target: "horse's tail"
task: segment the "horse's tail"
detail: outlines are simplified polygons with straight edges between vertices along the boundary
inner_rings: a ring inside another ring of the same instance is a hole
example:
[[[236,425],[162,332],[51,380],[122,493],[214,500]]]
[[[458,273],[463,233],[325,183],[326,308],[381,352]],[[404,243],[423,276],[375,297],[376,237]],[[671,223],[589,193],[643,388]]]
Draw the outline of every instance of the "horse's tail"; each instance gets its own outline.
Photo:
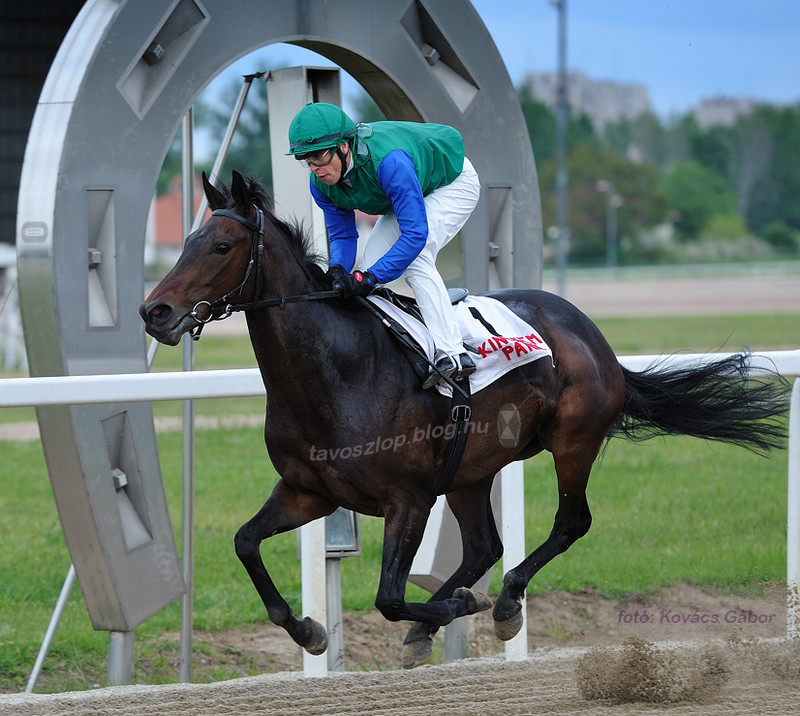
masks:
[[[781,418],[789,408],[785,381],[776,373],[755,380],[749,376],[749,353],[738,353],[709,363],[686,367],[671,368],[661,363],[639,372],[622,368],[626,383],[626,395],[623,409],[609,436],[621,435],[628,439],[641,440],[664,435],[687,435],[739,445],[762,454],[773,448],[784,447],[786,438],[785,422]]]

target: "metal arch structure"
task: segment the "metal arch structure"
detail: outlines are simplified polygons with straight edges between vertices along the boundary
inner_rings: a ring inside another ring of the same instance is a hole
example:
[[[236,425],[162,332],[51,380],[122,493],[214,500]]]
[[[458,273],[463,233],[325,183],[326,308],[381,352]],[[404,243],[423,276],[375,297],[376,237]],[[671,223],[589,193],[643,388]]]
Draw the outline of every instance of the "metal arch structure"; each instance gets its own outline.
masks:
[[[145,333],[136,310],[142,298],[145,225],[158,172],[176,128],[206,85],[230,63],[265,45],[286,42],[318,52],[355,77],[389,118],[441,122],[458,127],[482,180],[483,196],[462,235],[463,279],[474,292],[501,286],[539,287],[541,275],[541,216],[534,158],[515,91],[489,33],[468,0],[395,0],[383,2],[306,0],[88,0],[69,31],[45,82],[30,133],[21,177],[17,231],[20,304],[32,376],[147,372]],[[64,532],[94,627],[103,630],[127,632],[179,596],[184,588],[163,492],[151,406],[144,403],[41,408],[38,412],[43,447]]]

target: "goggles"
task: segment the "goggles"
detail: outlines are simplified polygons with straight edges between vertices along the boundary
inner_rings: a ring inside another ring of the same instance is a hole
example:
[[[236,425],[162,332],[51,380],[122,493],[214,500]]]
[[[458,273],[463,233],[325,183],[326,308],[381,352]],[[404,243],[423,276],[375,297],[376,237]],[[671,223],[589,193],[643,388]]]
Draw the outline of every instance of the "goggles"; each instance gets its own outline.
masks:
[[[295,155],[296,159],[306,164],[309,168],[316,167],[323,167],[328,165],[332,162],[335,155],[335,148],[329,148],[323,150]]]

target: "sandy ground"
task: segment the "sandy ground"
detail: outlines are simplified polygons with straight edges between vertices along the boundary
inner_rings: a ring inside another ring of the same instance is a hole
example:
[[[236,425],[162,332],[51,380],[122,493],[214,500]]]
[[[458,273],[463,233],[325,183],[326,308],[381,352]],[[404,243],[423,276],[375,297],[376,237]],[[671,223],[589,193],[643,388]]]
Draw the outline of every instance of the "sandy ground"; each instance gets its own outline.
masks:
[[[529,714],[703,714],[707,716],[795,714],[800,703],[798,642],[747,642],[731,640],[690,644],[657,644],[634,639],[614,648],[566,648],[537,650],[525,660],[508,662],[501,657],[487,657],[420,667],[412,671],[341,672],[324,678],[305,678],[295,672],[253,677],[204,685],[131,686],[49,696],[19,695],[0,697],[0,716],[147,716],[298,715],[428,716],[432,714],[518,716]]]
[[[50,696],[21,694],[0,696],[0,716],[176,715],[279,714],[283,716],[322,714],[418,715],[443,714],[639,714],[791,714],[800,712],[800,642],[784,642],[786,595],[779,589],[758,598],[724,596],[689,585],[678,585],[657,594],[612,602],[592,593],[539,595],[528,599],[528,660],[506,663],[502,644],[494,638],[489,614],[476,615],[470,625],[470,659],[408,671],[399,671],[401,641],[408,625],[387,623],[377,613],[344,615],[347,672],[316,680],[302,677],[302,654],[280,630],[266,623],[249,631],[196,635],[196,641],[212,643],[235,662],[254,664],[268,674],[212,684],[119,687]],[[723,314],[800,311],[800,275],[657,280],[645,278],[605,281],[573,280],[567,284],[567,298],[591,316]],[[236,316],[214,330],[243,331],[243,323]],[[5,439],[36,439],[35,434],[10,436]]]
[[[567,278],[565,297],[591,317],[711,315],[781,313],[800,313],[800,274],[778,274],[772,275],[709,276],[701,277],[688,275],[681,277],[666,278],[639,276],[622,276],[613,279],[581,278]],[[557,290],[554,282],[546,279],[543,288],[550,291]]]

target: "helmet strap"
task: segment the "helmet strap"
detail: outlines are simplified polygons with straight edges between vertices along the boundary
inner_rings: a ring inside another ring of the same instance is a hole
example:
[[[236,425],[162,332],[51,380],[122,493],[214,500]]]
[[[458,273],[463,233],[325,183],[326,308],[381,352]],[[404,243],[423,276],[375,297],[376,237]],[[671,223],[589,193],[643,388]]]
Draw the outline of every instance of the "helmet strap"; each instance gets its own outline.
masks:
[[[336,149],[336,153],[340,160],[341,168],[340,177],[337,183],[343,181],[345,177],[345,174],[349,167],[349,153],[345,154],[341,149],[341,145],[337,145]]]

